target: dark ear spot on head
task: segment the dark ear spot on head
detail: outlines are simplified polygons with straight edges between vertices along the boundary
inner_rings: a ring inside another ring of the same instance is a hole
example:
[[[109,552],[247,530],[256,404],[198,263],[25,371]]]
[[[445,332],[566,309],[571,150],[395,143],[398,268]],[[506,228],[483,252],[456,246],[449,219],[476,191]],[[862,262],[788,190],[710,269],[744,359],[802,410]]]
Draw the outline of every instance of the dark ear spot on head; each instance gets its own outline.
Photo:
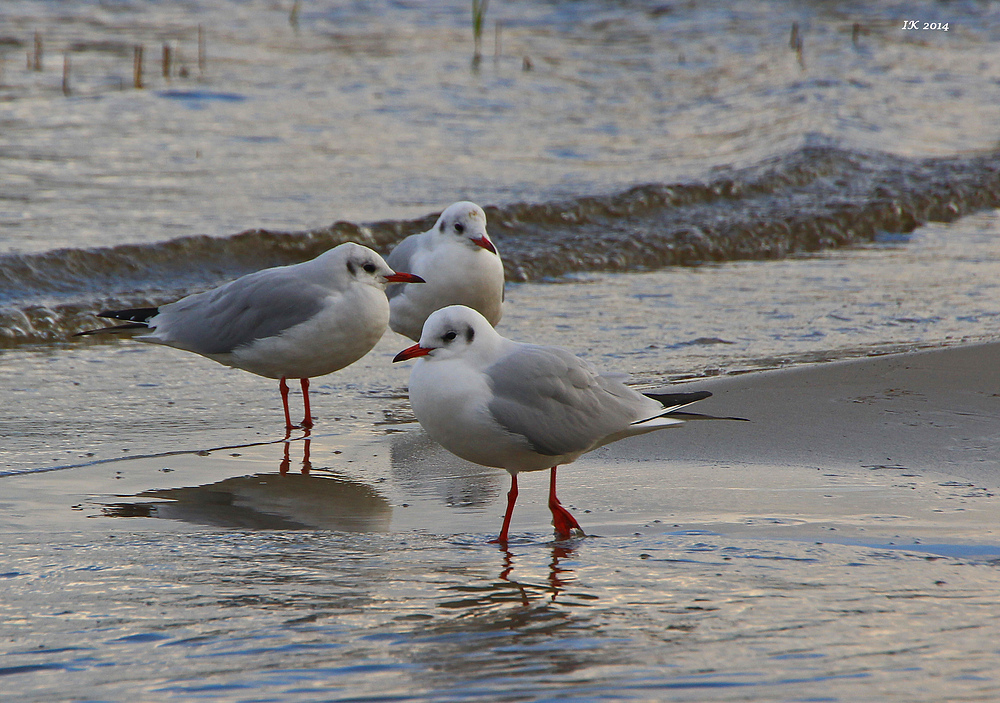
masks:
[[[439,231],[443,233],[446,229],[446,225],[444,221],[442,220],[439,226]]]
[[[352,276],[356,274],[356,270],[354,265],[352,261],[348,260],[347,263],[347,268],[349,272]]]
[[[473,341],[475,334],[474,329],[470,325],[466,330],[466,337],[467,343],[471,343]]]

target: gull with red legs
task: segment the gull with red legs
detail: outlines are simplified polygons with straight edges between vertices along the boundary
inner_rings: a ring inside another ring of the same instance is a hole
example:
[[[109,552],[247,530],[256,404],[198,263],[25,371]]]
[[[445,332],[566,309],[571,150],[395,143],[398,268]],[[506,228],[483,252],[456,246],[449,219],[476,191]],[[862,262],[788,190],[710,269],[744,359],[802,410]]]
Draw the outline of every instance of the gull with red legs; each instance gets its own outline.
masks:
[[[210,290],[193,294],[163,306],[101,312],[98,316],[125,321],[123,325],[77,333],[83,335],[110,333],[134,335],[138,341],[160,344],[196,353],[223,364],[279,381],[287,433],[296,428],[289,415],[287,379],[300,379],[304,406],[303,422],[297,426],[309,430],[313,425],[309,396],[309,379],[340,370],[368,354],[385,332],[389,318],[389,305],[385,292],[387,283],[423,283],[419,276],[393,270],[377,253],[364,246],[351,242],[339,245],[306,262],[256,271]]]
[[[583,529],[556,496],[556,468],[571,462],[586,452],[627,437],[683,424],[669,413],[712,395],[705,391],[662,394],[641,394],[612,377],[598,373],[590,364],[562,348],[520,343],[502,337],[480,313],[463,306],[448,306],[428,316],[418,343],[398,353],[393,361],[418,359],[412,370],[409,383],[410,401],[418,420],[430,437],[457,456],[478,464],[506,469],[512,476],[502,528],[495,542],[506,545],[512,513],[518,494],[517,475],[522,471],[550,470],[549,503],[556,537],[564,540]]]

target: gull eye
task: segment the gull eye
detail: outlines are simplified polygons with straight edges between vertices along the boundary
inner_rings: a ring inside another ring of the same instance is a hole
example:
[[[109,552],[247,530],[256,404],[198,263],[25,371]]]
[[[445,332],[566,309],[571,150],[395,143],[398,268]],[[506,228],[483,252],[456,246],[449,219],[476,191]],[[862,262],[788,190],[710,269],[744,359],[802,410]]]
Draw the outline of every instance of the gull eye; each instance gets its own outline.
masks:
[[[369,262],[363,266],[364,271],[370,274],[374,274],[377,269],[376,264]]]
[[[455,340],[458,336],[456,330],[450,330],[443,335],[442,339],[447,342],[451,342]]]
[[[465,230],[465,225],[461,223],[455,223],[454,228],[457,233],[462,234]]]

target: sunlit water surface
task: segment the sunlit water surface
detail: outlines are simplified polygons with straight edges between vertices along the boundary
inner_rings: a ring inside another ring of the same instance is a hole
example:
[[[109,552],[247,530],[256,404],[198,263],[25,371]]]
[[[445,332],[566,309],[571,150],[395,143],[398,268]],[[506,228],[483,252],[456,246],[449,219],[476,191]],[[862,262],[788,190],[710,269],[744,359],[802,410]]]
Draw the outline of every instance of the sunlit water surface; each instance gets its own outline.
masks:
[[[120,533],[100,539],[62,535],[46,546],[20,537],[6,545],[2,631],[8,645],[0,671],[13,686],[26,683],[21,700],[83,699],[330,700],[896,700],[987,700],[997,692],[994,665],[996,651],[995,567],[890,550],[801,543],[754,544],[707,534],[674,534],[587,540],[567,547],[522,540],[507,552],[462,537],[230,531],[168,535]]]

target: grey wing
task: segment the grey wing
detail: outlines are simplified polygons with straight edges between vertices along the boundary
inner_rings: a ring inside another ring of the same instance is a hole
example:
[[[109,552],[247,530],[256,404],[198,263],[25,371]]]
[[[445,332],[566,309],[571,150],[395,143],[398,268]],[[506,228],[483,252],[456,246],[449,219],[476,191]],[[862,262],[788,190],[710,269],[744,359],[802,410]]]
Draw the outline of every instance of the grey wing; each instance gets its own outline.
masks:
[[[390,253],[386,259],[387,264],[396,272],[415,273],[412,269],[412,263],[414,255],[419,246],[419,235],[411,235],[400,242]],[[386,286],[386,295],[390,300],[402,293],[407,284],[397,283]]]
[[[487,408],[499,424],[512,433],[523,436],[534,450],[543,455],[555,456],[588,450],[597,442],[628,427],[632,422],[656,414],[649,409],[658,405],[615,380],[600,376],[588,363],[561,349],[522,344],[517,350],[501,359],[487,370],[494,396]]]
[[[260,339],[274,336],[313,317],[322,309],[330,291],[325,287],[270,269],[248,275],[216,289],[186,297],[174,303],[161,307],[159,315],[150,321],[155,330],[153,337],[200,354],[223,354]]]

